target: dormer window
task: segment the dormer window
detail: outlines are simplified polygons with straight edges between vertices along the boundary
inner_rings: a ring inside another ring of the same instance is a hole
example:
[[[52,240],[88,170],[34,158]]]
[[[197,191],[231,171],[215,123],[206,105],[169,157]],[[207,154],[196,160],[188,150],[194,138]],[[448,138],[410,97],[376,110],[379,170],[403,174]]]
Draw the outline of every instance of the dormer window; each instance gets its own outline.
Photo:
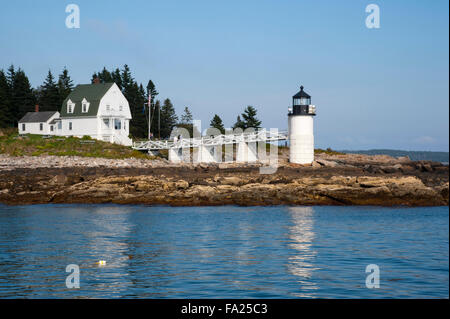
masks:
[[[87,113],[89,108],[90,103],[84,98],[82,101],[82,113]]]
[[[69,114],[74,112],[74,110],[75,104],[69,99],[67,103],[67,113]]]

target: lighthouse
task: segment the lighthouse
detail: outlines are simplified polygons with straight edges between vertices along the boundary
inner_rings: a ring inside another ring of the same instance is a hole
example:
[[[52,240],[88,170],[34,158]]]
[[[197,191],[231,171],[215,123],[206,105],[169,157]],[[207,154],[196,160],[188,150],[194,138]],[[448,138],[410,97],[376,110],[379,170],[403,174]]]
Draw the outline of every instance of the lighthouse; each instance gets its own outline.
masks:
[[[305,164],[311,164],[314,160],[314,146],[313,123],[313,119],[315,115],[315,106],[311,104],[311,96],[306,93],[303,86],[300,86],[300,91],[293,96],[293,103],[292,108],[289,108],[288,118],[289,140],[290,146],[289,157],[290,163]]]

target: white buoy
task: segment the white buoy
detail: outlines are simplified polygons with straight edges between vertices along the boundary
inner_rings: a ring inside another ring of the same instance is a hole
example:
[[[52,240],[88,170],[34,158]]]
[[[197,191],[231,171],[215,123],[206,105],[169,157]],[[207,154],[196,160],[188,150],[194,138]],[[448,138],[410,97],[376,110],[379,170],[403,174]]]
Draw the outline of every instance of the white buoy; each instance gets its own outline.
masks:
[[[102,260],[100,260],[99,262],[98,260],[98,265],[101,266],[102,266],[106,265],[106,261]]]
[[[303,91],[303,86],[301,86],[299,92],[293,96],[293,104],[292,109],[289,110],[288,118],[289,140],[290,145],[289,160],[291,163],[304,164],[311,164],[314,160],[314,135],[313,131],[314,127],[313,122],[313,117],[316,115],[315,110],[315,106],[311,104],[311,97],[307,93]]]

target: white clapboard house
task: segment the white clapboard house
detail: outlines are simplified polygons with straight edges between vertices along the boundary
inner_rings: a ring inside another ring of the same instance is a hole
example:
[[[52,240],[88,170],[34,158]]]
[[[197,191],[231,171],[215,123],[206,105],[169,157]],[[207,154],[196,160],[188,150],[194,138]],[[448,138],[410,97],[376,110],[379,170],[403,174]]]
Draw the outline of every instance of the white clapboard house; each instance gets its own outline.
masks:
[[[93,84],[77,85],[64,101],[60,112],[52,112],[56,114],[46,119],[47,115],[42,117],[39,113],[50,113],[48,112],[28,112],[19,122],[19,134],[42,134],[64,136],[74,136],[78,137],[89,136],[95,139],[130,146],[132,145],[132,140],[128,137],[129,133],[129,123],[131,119],[131,114],[128,102],[117,85],[114,83],[95,83]],[[48,125],[47,131],[37,131],[34,126],[28,125],[28,118],[35,118],[39,120],[46,120],[38,124],[44,123],[44,129]]]

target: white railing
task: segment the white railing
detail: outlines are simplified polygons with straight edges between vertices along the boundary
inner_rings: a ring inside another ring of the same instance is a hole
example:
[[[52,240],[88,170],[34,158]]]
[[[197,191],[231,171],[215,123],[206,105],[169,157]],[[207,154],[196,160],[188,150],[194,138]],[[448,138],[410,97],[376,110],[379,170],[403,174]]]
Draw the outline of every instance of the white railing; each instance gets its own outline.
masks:
[[[237,134],[231,134],[212,136],[208,136],[197,138],[181,139],[177,141],[169,140],[154,140],[133,142],[132,148],[138,150],[153,150],[186,148],[190,147],[211,146],[230,144],[235,144],[243,142],[251,143],[254,142],[268,142],[284,140],[288,140],[288,135],[287,131],[280,131],[275,130],[271,131],[263,130],[258,130],[260,131]]]

